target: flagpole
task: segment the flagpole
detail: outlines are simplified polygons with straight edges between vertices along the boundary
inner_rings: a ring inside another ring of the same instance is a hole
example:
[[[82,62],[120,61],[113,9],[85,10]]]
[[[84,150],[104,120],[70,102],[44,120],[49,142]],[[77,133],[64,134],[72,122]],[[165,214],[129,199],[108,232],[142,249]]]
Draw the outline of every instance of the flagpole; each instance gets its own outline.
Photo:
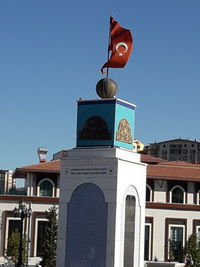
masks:
[[[110,13],[109,28],[108,44],[107,61],[109,61],[110,49],[109,50],[111,39],[111,13]],[[107,79],[108,77],[109,71],[109,67],[107,67],[106,76]]]

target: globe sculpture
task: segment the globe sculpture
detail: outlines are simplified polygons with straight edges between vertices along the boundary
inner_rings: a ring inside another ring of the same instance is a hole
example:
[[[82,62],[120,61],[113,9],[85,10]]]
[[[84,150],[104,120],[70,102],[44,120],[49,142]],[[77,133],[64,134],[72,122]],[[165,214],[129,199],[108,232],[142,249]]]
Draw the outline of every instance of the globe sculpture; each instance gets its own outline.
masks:
[[[115,81],[109,78],[104,78],[100,80],[99,80],[96,86],[96,91],[98,96],[104,99],[107,98],[112,98],[117,95],[116,94],[118,90],[118,89],[117,85]]]

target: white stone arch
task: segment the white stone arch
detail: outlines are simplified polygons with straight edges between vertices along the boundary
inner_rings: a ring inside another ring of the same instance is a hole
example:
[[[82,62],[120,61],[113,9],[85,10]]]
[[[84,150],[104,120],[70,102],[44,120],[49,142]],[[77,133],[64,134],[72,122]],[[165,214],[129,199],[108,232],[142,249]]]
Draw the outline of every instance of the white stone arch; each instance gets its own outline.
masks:
[[[135,229],[139,229],[136,231],[135,230],[134,243],[134,251],[139,251],[140,249],[140,235],[139,235],[141,226],[142,227],[144,227],[144,224],[141,224],[141,215],[142,217],[141,210],[141,202],[140,197],[138,191],[136,187],[132,185],[131,185],[126,188],[123,198],[123,201],[121,207],[121,214],[120,219],[121,217],[121,223],[120,240],[123,240],[123,242],[121,242],[121,253],[120,258],[119,260],[121,264],[120,266],[123,266],[124,258],[124,247],[125,231],[124,233],[125,227],[125,213],[126,197],[129,195],[135,197]],[[138,253],[135,253],[133,257],[134,259],[134,265],[135,267],[139,259],[138,258]]]
[[[135,197],[136,198],[136,202],[139,207],[140,205],[140,201],[139,194],[136,188],[134,187],[136,186],[131,185],[129,186],[128,186],[125,192],[124,197],[124,202],[125,204],[125,200],[127,195],[131,195]]]
[[[146,201],[152,202],[153,196],[152,198],[153,194],[153,191],[150,185],[146,184],[146,192],[148,187],[149,191],[150,191],[150,198],[148,201],[146,198],[146,194],[145,197]]]
[[[180,203],[178,202],[172,202],[172,195],[174,190],[176,189],[180,189],[183,193],[183,202],[179,204],[185,204],[186,202],[186,194],[185,190],[182,186],[178,185],[175,185],[175,186],[171,188],[170,193],[170,203]]]
[[[52,193],[51,197],[54,197],[55,195],[55,183],[50,179],[46,177],[47,178],[43,178],[38,184],[37,189],[37,196],[40,196],[40,187],[43,182],[46,181],[50,182],[52,185]]]

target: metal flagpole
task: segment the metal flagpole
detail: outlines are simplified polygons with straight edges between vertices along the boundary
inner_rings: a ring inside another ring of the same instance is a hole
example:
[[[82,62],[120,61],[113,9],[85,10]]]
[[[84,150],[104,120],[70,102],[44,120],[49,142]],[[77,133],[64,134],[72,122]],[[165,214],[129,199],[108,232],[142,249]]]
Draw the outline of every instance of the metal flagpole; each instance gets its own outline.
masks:
[[[110,13],[109,28],[108,44],[108,50],[107,57],[107,61],[109,61],[110,49],[109,50],[111,39],[111,13]],[[107,67],[106,78],[108,78],[109,68],[110,67]]]

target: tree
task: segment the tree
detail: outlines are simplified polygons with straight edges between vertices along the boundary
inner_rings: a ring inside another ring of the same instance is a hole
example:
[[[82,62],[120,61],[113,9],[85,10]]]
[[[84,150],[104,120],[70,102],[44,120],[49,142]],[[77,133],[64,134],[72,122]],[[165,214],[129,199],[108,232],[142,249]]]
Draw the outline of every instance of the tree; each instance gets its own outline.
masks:
[[[57,238],[57,230],[58,226],[57,219],[57,208],[54,206],[49,209],[49,210],[44,213],[46,213],[46,217],[48,220],[47,226],[45,228],[44,233],[44,237],[42,247],[42,252],[41,254],[42,260],[40,263],[42,266],[47,267],[55,267],[56,265],[56,258]]]
[[[190,235],[186,243],[184,250],[185,256],[186,254],[191,255],[192,261],[193,261],[193,265],[194,267],[199,266],[200,262],[200,248],[198,246],[197,238],[198,238],[196,233],[194,233]]]
[[[14,263],[16,265],[18,261],[19,251],[20,234],[16,228],[15,231],[11,233],[10,237],[8,239],[8,243],[6,251],[6,257],[8,261]],[[27,243],[26,238],[24,235],[23,242],[23,249],[22,258],[24,263],[26,263],[27,259]]]

